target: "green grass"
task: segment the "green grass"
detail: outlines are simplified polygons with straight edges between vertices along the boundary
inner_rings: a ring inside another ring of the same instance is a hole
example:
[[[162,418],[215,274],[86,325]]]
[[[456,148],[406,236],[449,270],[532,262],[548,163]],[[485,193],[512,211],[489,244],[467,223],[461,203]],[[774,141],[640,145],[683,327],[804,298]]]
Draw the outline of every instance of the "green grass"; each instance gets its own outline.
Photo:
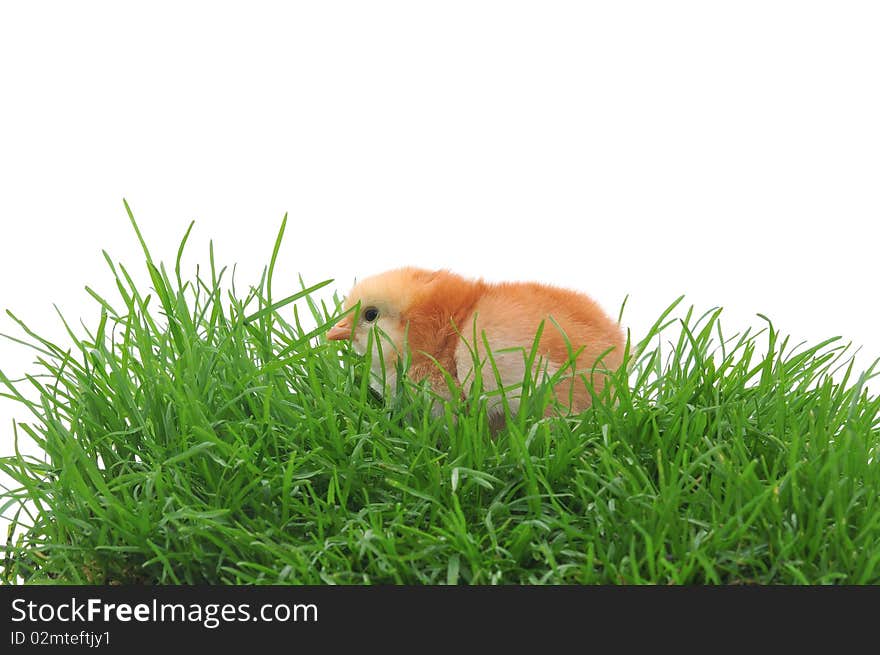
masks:
[[[120,298],[112,303],[95,293],[97,329],[69,329],[70,345],[54,345],[16,319],[37,359],[38,372],[15,382],[0,372],[2,394],[32,411],[32,420],[2,429],[14,431],[15,449],[0,460],[0,469],[14,481],[0,501],[12,524],[1,573],[5,581],[84,583],[475,583],[880,583],[880,402],[864,386],[874,369],[858,375],[847,349],[836,340],[795,348],[767,320],[761,330],[727,337],[715,309],[701,315],[675,302],[630,350],[611,399],[606,392],[583,415],[545,417],[548,383],[526,384],[522,411],[494,436],[490,434],[479,384],[467,398],[451,401],[435,419],[428,390],[407,384],[386,402],[369,389],[368,364],[350,352],[348,344],[328,343],[320,336],[339,311],[314,300],[315,287],[273,304],[272,278],[282,233],[259,282],[240,295],[210,255],[210,272],[184,279],[179,271],[183,242],[172,274],[145,252],[152,288],[138,289],[126,269],[105,255]],[[35,441],[43,456],[21,455],[18,442]]]

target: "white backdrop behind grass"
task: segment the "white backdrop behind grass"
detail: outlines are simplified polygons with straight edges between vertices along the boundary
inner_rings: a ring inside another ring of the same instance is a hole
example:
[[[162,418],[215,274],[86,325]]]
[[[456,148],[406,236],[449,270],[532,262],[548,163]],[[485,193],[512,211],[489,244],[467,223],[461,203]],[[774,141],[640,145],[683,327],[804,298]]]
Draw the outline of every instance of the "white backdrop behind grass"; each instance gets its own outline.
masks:
[[[358,277],[400,265],[447,268],[492,280],[533,279],[585,290],[614,315],[629,293],[624,322],[638,338],[680,293],[701,311],[720,304],[727,333],[764,325],[755,313],[766,313],[782,331],[814,343],[836,334],[863,347],[857,362],[864,368],[880,354],[876,290],[880,183],[880,6],[872,2],[469,2],[433,3],[153,3],[139,7],[108,2],[4,4],[0,16],[0,302],[43,334],[64,341],[54,302],[70,321],[92,323],[100,313],[83,286],[116,297],[101,251],[106,249],[148,286],[142,256],[121,202],[127,197],[155,256],[171,263],[188,221],[197,220],[183,268],[207,263],[207,242],[213,238],[219,262],[238,265],[239,288],[259,279],[284,212],[291,217],[273,285],[277,299],[298,289],[298,273],[310,284],[333,277],[341,294]],[[14,377],[34,370],[32,352],[0,340],[0,369]],[[28,419],[20,407],[0,397],[0,441],[4,455],[11,450],[11,419]],[[15,325],[3,314],[0,331],[16,333]]]

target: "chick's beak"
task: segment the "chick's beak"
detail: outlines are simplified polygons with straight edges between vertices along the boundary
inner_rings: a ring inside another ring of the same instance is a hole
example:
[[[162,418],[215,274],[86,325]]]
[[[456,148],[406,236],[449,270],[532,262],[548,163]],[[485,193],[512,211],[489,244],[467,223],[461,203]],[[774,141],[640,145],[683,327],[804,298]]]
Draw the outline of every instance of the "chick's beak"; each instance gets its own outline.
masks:
[[[326,338],[329,340],[346,340],[350,338],[351,334],[351,324],[347,321],[340,321],[327,332]]]

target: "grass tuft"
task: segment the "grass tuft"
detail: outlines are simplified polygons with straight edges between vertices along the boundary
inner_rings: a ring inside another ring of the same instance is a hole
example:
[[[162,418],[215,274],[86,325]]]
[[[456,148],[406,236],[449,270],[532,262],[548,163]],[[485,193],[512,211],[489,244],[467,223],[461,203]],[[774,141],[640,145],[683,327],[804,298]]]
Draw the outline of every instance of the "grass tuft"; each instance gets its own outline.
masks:
[[[112,303],[88,287],[97,304],[97,329],[69,330],[70,345],[51,344],[9,311],[23,335],[8,337],[34,351],[38,372],[13,381],[0,370],[0,390],[34,417],[12,426],[13,450],[0,459],[0,470],[14,482],[0,497],[0,510],[12,521],[1,574],[5,582],[315,584],[673,583],[880,583],[880,400],[867,392],[876,364],[857,375],[849,349],[836,338],[811,346],[792,346],[767,318],[761,331],[724,336],[718,309],[699,315],[676,299],[638,343],[627,343],[626,364],[586,413],[545,416],[552,380],[532,378],[522,386],[522,412],[493,437],[479,380],[467,398],[455,398],[431,413],[436,400],[426,388],[404,383],[386,403],[372,390],[368,362],[321,336],[340,313],[312,296],[331,281],[308,286],[278,302],[272,299],[272,279],[285,224],[278,233],[267,272],[242,296],[227,288],[210,249],[210,275],[181,279],[180,263],[191,224],[181,242],[172,276],[152,256],[126,204],[144,253],[152,289],[138,289],[125,267],[104,254],[120,299]],[[23,437],[35,443],[42,456],[25,455],[18,446]]]

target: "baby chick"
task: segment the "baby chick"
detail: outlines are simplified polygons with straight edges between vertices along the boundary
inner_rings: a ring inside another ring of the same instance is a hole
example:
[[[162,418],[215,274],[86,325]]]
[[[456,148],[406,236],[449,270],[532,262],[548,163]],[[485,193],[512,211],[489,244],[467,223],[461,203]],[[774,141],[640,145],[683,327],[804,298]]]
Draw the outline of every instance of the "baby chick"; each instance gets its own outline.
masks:
[[[570,411],[579,411],[589,406],[592,398],[583,376],[598,393],[604,384],[605,370],[615,370],[622,362],[624,339],[620,326],[584,293],[531,282],[494,284],[479,280],[470,280],[445,270],[430,271],[408,266],[369,277],[354,286],[343,303],[346,311],[360,303],[359,312],[347,315],[327,333],[327,340],[351,340],[357,353],[366,354],[370,329],[378,327],[380,345],[373,336],[373,368],[378,374],[384,367],[387,384],[394,388],[396,363],[405,352],[409,354],[408,376],[414,381],[428,380],[434,391],[448,399],[450,390],[440,366],[455,379],[465,394],[475,380],[475,363],[480,368],[484,392],[496,391],[501,383],[513,414],[519,409],[519,399],[515,387],[523,382],[530,354],[540,325],[544,323],[531,375],[553,374],[566,366],[561,379],[554,387],[557,400]],[[499,395],[494,395],[489,410],[496,415],[504,410]],[[486,342],[495,365],[486,357]]]

